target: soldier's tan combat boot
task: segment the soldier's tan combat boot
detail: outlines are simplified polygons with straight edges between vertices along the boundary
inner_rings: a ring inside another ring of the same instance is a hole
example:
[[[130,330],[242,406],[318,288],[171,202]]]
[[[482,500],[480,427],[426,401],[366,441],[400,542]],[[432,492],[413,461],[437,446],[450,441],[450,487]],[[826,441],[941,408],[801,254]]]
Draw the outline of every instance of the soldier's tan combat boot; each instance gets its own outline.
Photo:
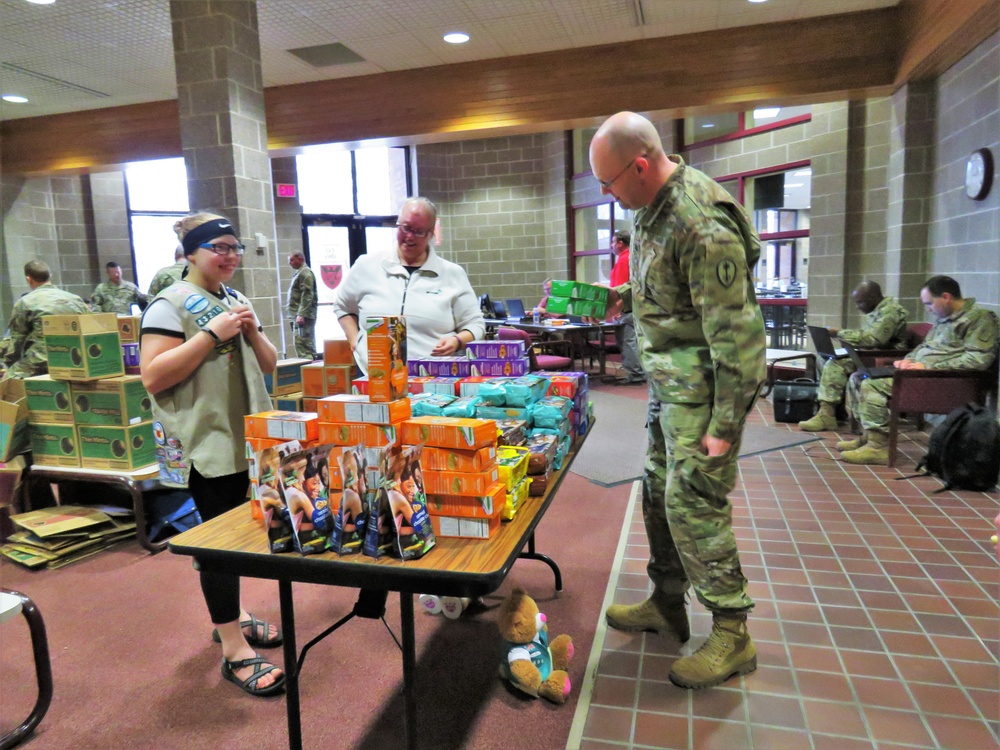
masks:
[[[640,604],[630,605],[613,605],[608,607],[605,614],[608,625],[618,630],[627,631],[649,631],[675,638],[681,642],[686,642],[690,637],[690,628],[684,595],[666,595],[655,592],[650,598]]]
[[[735,675],[749,674],[757,668],[757,653],[746,626],[746,614],[729,614],[713,613],[713,629],[708,638],[694,654],[676,660],[669,674],[669,679],[675,684],[685,688],[698,689],[715,686]]]
[[[836,430],[838,424],[835,411],[836,405],[832,403],[821,401],[819,412],[811,418],[797,423],[800,430],[813,432],[818,431],[829,431]]]
[[[865,444],[854,450],[849,450],[842,453],[842,460],[848,463],[864,465],[888,465],[888,437],[885,433],[868,430],[866,434],[867,439]]]
[[[867,435],[862,435],[861,437],[850,440],[839,441],[835,446],[837,450],[841,452],[857,450],[867,443]]]

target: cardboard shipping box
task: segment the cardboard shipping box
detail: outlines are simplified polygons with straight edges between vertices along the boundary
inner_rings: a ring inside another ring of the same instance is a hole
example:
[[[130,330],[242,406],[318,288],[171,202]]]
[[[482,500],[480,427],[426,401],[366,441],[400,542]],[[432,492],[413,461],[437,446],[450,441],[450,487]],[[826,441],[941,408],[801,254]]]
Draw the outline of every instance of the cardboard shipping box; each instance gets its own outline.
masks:
[[[264,374],[266,388],[269,395],[274,396],[285,395],[302,391],[302,368],[310,364],[312,360],[300,358],[278,360],[274,371]]]
[[[123,345],[128,343],[135,344],[139,344],[140,333],[141,315],[117,315],[117,322],[120,340]]]
[[[80,467],[80,457],[78,440],[75,425],[35,423],[31,423],[30,428],[31,446],[34,463],[47,466]]]
[[[130,425],[152,420],[152,400],[142,383],[141,377],[137,375],[120,376],[96,381],[71,383],[71,392],[74,420],[77,425],[98,425],[119,426]]]
[[[70,383],[52,379],[50,375],[42,375],[24,379],[23,383],[26,391],[28,414],[31,422],[46,423],[73,424],[74,419]]]
[[[0,381],[0,461],[7,461],[14,456],[27,450],[29,441],[28,430],[28,410],[24,382],[13,378],[5,381]]]
[[[77,315],[51,315],[42,318],[43,328],[48,355],[49,373],[54,379],[84,381],[116,376],[125,374],[117,317],[113,312]]]
[[[152,423],[147,421],[138,424],[117,426],[78,425],[77,430],[80,455],[80,465],[84,468],[109,469],[130,471],[157,463]]]

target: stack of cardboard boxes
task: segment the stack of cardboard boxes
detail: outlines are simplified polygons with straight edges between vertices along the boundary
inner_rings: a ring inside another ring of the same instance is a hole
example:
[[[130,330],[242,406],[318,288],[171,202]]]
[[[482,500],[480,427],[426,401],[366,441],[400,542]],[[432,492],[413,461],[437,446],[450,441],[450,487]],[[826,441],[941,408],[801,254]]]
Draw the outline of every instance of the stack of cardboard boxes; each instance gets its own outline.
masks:
[[[551,284],[551,291],[545,309],[550,313],[603,318],[606,311],[609,288],[580,282],[565,280],[553,280]]]
[[[125,374],[122,335],[137,338],[138,330],[133,317],[118,318],[113,314],[44,316],[43,331],[48,351],[49,375],[24,379],[34,463],[44,465],[132,471],[156,463],[152,423],[152,401],[137,374]],[[121,332],[120,321],[125,321],[125,334]]]
[[[355,365],[349,343],[345,340],[329,340],[324,343],[324,357],[322,361],[308,363],[302,367],[302,388],[303,402],[302,409],[306,411],[317,411],[316,401],[327,396],[351,393],[351,381],[355,374]]]

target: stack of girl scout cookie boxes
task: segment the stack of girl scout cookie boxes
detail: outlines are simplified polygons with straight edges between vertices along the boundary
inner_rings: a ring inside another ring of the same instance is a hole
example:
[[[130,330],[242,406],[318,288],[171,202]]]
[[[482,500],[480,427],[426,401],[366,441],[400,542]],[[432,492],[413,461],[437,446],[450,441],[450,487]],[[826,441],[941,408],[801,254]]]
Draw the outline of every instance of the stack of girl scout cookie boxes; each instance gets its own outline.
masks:
[[[573,281],[563,280],[552,280],[551,285],[551,292],[545,308],[550,313],[555,313],[602,318],[605,314],[609,289],[605,287]]]
[[[156,463],[152,426],[152,402],[138,374],[126,374],[119,318],[113,314],[48,315],[42,319],[48,356],[49,374],[25,379],[33,460],[40,465],[131,471]],[[127,317],[127,336],[137,335],[133,319]]]

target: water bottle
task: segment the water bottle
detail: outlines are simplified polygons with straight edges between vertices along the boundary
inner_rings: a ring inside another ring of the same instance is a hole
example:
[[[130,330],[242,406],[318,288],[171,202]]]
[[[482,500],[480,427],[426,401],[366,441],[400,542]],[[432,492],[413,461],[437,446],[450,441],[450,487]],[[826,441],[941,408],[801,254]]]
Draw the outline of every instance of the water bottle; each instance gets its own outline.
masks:
[[[533,310],[533,322],[535,325],[539,325],[541,316],[539,307],[535,307]]]

